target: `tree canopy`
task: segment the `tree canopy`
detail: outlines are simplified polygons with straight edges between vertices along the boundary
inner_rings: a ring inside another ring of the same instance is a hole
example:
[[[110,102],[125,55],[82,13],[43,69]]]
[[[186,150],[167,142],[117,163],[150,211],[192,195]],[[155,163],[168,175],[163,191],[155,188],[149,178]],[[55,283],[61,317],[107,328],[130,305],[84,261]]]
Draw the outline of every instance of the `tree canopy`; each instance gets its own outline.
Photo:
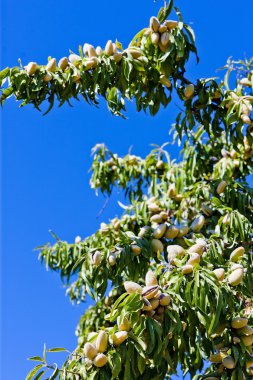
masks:
[[[57,63],[55,58],[50,57],[46,66],[31,62],[26,66],[7,68],[0,72],[2,94],[1,101],[2,105],[11,96],[22,102],[21,106],[32,103],[39,110],[44,101],[49,101],[48,113],[57,99],[60,106],[72,98],[82,97],[90,104],[97,105],[100,97],[105,98],[112,114],[125,117],[126,100],[135,100],[137,111],[149,111],[153,117],[162,106],[168,108],[173,95],[181,101],[181,110],[173,126],[173,139],[182,141],[182,161],[171,160],[166,144],[153,150],[144,158],[130,154],[120,157],[103,144],[96,145],[93,150],[91,186],[95,191],[110,195],[115,186],[123,190],[127,201],[122,217],[102,223],[99,230],[83,240],[77,236],[74,244],[63,241],[54,234],[55,244],[47,244],[39,248],[41,262],[48,268],[58,272],[67,286],[67,292],[72,302],[82,302],[88,294],[96,301],[96,305],[88,309],[81,318],[77,328],[78,344],[73,353],[61,348],[45,349],[42,357],[36,356],[30,359],[38,362],[26,379],[88,379],[161,380],[177,373],[179,366],[194,379],[251,379],[253,372],[253,319],[252,226],[253,192],[248,183],[248,175],[252,173],[252,154],[253,124],[251,119],[253,79],[252,60],[236,61],[228,60],[224,79],[202,78],[193,83],[187,76],[185,65],[192,52],[198,59],[193,30],[183,22],[182,15],[172,0],[158,12],[158,17],[151,17],[149,25],[134,36],[128,47],[124,49],[119,41],[108,41],[104,49],[86,44]],[[67,358],[62,368],[48,361],[48,352],[67,351]],[[176,21],[168,19],[173,11],[177,17]]]

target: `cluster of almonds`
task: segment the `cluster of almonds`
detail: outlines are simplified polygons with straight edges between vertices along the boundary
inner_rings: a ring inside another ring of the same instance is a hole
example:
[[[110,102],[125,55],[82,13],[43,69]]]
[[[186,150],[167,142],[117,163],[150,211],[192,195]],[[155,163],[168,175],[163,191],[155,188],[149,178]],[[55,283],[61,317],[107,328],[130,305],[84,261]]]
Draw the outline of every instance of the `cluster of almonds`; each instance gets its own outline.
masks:
[[[121,323],[118,318],[118,325],[119,331],[109,335],[106,331],[100,330],[98,334],[94,333],[89,334],[89,337],[92,341],[93,335],[97,335],[95,342],[91,343],[87,341],[84,346],[84,354],[86,358],[85,362],[89,365],[93,365],[100,368],[106,365],[108,359],[105,353],[108,349],[108,343],[115,346],[118,346],[124,342],[128,337],[128,332],[131,327],[129,322],[127,318],[125,318]]]
[[[252,110],[252,106],[251,102],[253,101],[253,97],[248,95],[244,96],[240,96],[238,95],[234,92],[230,92],[230,95],[229,93],[230,98],[226,100],[225,105],[226,109],[227,108],[233,107],[233,112],[239,112],[240,110],[240,117],[244,124],[251,124],[250,114]]]
[[[150,213],[150,217],[151,227],[153,230],[153,238],[151,242],[151,247],[155,253],[162,252],[164,249],[163,242],[166,243],[165,239],[175,239],[181,238],[189,233],[189,231],[196,232],[200,232],[206,222],[205,216],[201,215],[197,216],[193,221],[189,227],[183,225],[178,227],[172,224],[169,217],[168,212],[162,209],[154,196],[147,201],[147,206]],[[177,194],[175,184],[170,185],[167,193],[168,197],[176,201],[180,202],[183,198],[181,194]],[[145,235],[146,231],[150,229],[149,225],[141,228],[139,235],[141,237]],[[202,205],[205,206],[205,211],[210,208],[206,205]],[[166,222],[170,222],[170,225]]]
[[[240,285],[243,280],[244,274],[244,267],[240,264],[238,264],[238,262],[243,256],[245,252],[245,248],[241,246],[232,251],[230,255],[230,259],[228,260],[233,263],[231,269],[230,273],[227,280],[228,280],[229,285],[234,286]],[[225,272],[224,268],[218,268],[213,271],[213,272],[219,281],[223,281],[225,277]]]
[[[248,325],[248,318],[237,317],[232,319],[231,324],[232,333],[233,337],[233,344],[240,344],[241,342],[246,346],[248,350],[251,350],[253,343],[253,328]],[[218,353],[211,355],[209,359],[212,363],[219,365],[218,370],[220,372],[222,372],[224,368],[229,369],[233,369],[236,367],[236,363],[233,357],[226,352],[230,351],[228,347],[224,347],[224,341],[214,346],[218,351]],[[246,361],[246,369],[249,374],[253,374],[253,361]],[[221,325],[217,332],[212,337],[214,338],[221,335],[224,331],[227,325]]]
[[[99,368],[105,366],[108,360],[107,356],[103,353],[107,350],[108,346],[108,335],[105,331],[101,330],[98,334],[98,335],[94,344],[87,342],[84,346],[84,353],[86,357],[86,363],[88,364],[92,364]]]
[[[143,54],[141,50],[137,47],[130,47],[126,49],[122,52],[118,51],[116,44],[109,40],[106,44],[104,50],[100,46],[94,47],[93,45],[85,43],[83,47],[83,50],[85,58],[84,59],[79,55],[73,53],[68,56],[70,57],[64,57],[59,60],[58,65],[55,58],[50,59],[47,65],[44,67],[46,71],[45,75],[43,79],[46,82],[50,82],[52,79],[52,73],[56,72],[58,68],[63,71],[70,67],[75,71],[73,75],[76,82],[80,79],[80,71],[78,70],[79,64],[82,64],[86,71],[96,68],[99,63],[99,57],[111,57],[116,63],[120,62],[124,54],[132,56],[135,59],[140,59],[140,62]],[[40,68],[36,62],[30,62],[25,68],[29,76],[32,76]]]
[[[162,324],[164,317],[165,308],[168,307],[171,301],[171,297],[167,294],[160,291],[156,276],[153,271],[149,270],[146,275],[145,280],[145,286],[143,287],[137,283],[132,281],[128,281],[124,282],[125,289],[128,294],[141,294],[143,301],[143,306],[142,310],[143,314],[153,318]]]
[[[154,45],[159,46],[160,50],[163,52],[167,52],[168,48],[170,44],[170,40],[171,30],[175,29],[178,25],[178,22],[173,20],[167,20],[162,24],[160,24],[159,20],[155,17],[154,16],[150,18],[150,24],[145,33],[146,36],[150,35],[151,39],[151,41]]]

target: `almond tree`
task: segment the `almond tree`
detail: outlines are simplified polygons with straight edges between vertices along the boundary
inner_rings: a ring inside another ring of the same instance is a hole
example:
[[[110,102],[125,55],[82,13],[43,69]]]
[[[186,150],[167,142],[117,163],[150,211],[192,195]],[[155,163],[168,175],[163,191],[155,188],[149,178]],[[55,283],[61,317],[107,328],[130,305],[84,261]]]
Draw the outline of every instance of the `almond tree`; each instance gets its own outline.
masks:
[[[180,99],[182,112],[177,117],[173,126],[173,139],[183,141],[182,162],[172,161],[165,145],[152,151],[145,159],[131,154],[120,158],[102,143],[93,148],[91,187],[109,196],[115,186],[122,189],[128,202],[121,219],[115,218],[106,224],[102,222],[99,230],[86,239],[76,238],[74,243],[63,242],[55,235],[56,244],[43,246],[40,251],[40,259],[46,266],[59,273],[68,286],[67,294],[73,302],[84,302],[87,293],[96,301],[96,305],[89,308],[81,318],[77,328],[78,344],[73,353],[61,348],[44,350],[43,356],[30,358],[38,362],[25,379],[88,379],[161,380],[177,373],[179,366],[194,379],[251,379],[253,374],[253,309],[252,305],[253,285],[252,262],[252,191],[247,180],[252,171],[253,123],[251,117],[253,98],[253,60],[227,61],[225,79],[199,79],[195,84],[186,76],[185,65],[191,53],[197,55],[192,29],[183,22],[181,13],[170,0],[159,12],[157,17],[151,17],[149,26],[139,32],[125,50],[119,42],[108,41],[103,49],[86,43],[79,51],[61,59],[50,58],[46,66],[31,62],[26,66],[7,68],[0,72],[2,103],[11,96],[22,101],[21,106],[31,103],[38,109],[44,102],[49,101],[48,113],[57,101],[61,105],[81,96],[90,104],[98,104],[100,96],[105,98],[111,113],[124,117],[126,109],[125,100],[135,100],[137,112],[144,110],[154,116],[162,107],[168,107],[173,94]],[[48,361],[48,352],[66,351],[66,362],[60,367]],[[168,19],[173,11],[177,20]]]

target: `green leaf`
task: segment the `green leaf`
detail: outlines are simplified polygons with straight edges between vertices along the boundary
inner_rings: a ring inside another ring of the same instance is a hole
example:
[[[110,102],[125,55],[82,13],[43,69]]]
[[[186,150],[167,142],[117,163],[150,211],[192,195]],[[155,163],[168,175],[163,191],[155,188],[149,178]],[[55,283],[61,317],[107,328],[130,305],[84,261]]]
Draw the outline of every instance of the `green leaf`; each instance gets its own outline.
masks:
[[[45,370],[43,370],[37,374],[35,378],[34,376],[34,380],[40,380],[44,374],[45,372]]]
[[[167,7],[164,7],[160,8],[159,13],[158,11],[158,15],[157,17],[160,22],[161,23],[166,20],[166,19],[171,12],[172,10],[174,1],[172,0],[170,0],[166,6]]]
[[[2,86],[2,84],[3,80],[9,76],[10,72],[10,68],[8,67],[7,67],[1,71],[0,72],[0,86]]]
[[[27,375],[25,380],[31,380],[34,376],[39,370],[41,368],[45,365],[42,364],[40,364],[36,366],[27,374],[29,375]]]
[[[143,29],[136,34],[130,43],[129,46],[137,46],[135,45],[139,46],[141,39],[143,35],[147,29],[148,28],[145,28]]]
[[[121,358],[119,354],[119,353],[115,352],[117,353],[113,354],[112,361],[113,366],[112,369],[112,379],[113,379],[117,378],[121,370]]]
[[[13,91],[13,87],[10,87],[6,89],[2,92],[0,99],[1,106],[3,106],[5,100],[12,95],[14,90]]]
[[[137,363],[140,374],[143,374],[145,370],[146,366],[146,362],[144,358],[141,356],[139,356],[138,359]]]
[[[56,348],[47,349],[47,352],[67,352],[69,351],[64,348],[60,347],[56,347]]]
[[[57,375],[59,374],[59,370],[57,366],[56,367],[54,371],[50,377],[49,380],[53,380],[56,379]]]
[[[39,356],[36,356],[28,358],[28,360],[35,361],[39,361],[44,362],[43,358],[42,358]]]

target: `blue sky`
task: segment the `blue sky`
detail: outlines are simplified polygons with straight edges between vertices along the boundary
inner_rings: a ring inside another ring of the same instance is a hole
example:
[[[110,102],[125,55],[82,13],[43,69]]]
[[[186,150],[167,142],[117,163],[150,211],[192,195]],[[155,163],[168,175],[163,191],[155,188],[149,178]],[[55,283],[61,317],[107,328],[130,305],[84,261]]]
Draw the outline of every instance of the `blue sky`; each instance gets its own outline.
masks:
[[[101,223],[121,212],[117,204],[117,191],[100,219],[95,218],[105,201],[103,196],[97,197],[89,187],[89,168],[91,164],[90,150],[97,142],[105,142],[110,149],[120,155],[126,154],[129,147],[133,145],[133,153],[144,156],[149,152],[151,143],[161,144],[169,140],[168,131],[177,113],[175,102],[153,119],[143,113],[137,114],[132,104],[128,105],[128,121],[111,116],[103,102],[98,110],[82,102],[73,101],[74,109],[65,106],[60,109],[54,108],[45,118],[30,106],[20,109],[14,99],[10,99],[1,111],[2,129],[2,238],[1,276],[2,300],[1,305],[2,327],[1,338],[2,380],[23,380],[31,365],[25,358],[42,353],[44,341],[48,347],[61,346],[73,349],[76,342],[74,332],[78,321],[88,304],[72,306],[56,273],[47,273],[38,261],[34,248],[51,240],[48,230],[52,228],[62,239],[73,241],[76,235],[87,236],[95,231]],[[109,2],[102,1],[90,2],[79,0],[69,2],[44,0],[44,2],[8,0],[2,0],[2,67],[16,65],[19,57],[25,65],[30,61],[45,63],[48,56],[59,58],[68,54],[69,49],[77,51],[78,45],[86,42],[102,45],[109,39],[118,39],[126,46],[137,31],[148,25],[149,18],[157,12],[163,1],[142,0],[122,2],[113,0]],[[224,65],[228,56],[239,58],[251,55],[252,33],[251,28],[252,0],[245,0],[240,8],[236,0],[210,1],[187,1],[179,0],[175,2],[182,10],[186,22],[192,25],[196,33],[198,50],[201,60],[197,67],[193,59],[188,66],[188,78],[222,75],[214,70]],[[179,150],[176,146],[170,148],[172,157],[177,157]],[[53,356],[52,361],[58,360]]]

